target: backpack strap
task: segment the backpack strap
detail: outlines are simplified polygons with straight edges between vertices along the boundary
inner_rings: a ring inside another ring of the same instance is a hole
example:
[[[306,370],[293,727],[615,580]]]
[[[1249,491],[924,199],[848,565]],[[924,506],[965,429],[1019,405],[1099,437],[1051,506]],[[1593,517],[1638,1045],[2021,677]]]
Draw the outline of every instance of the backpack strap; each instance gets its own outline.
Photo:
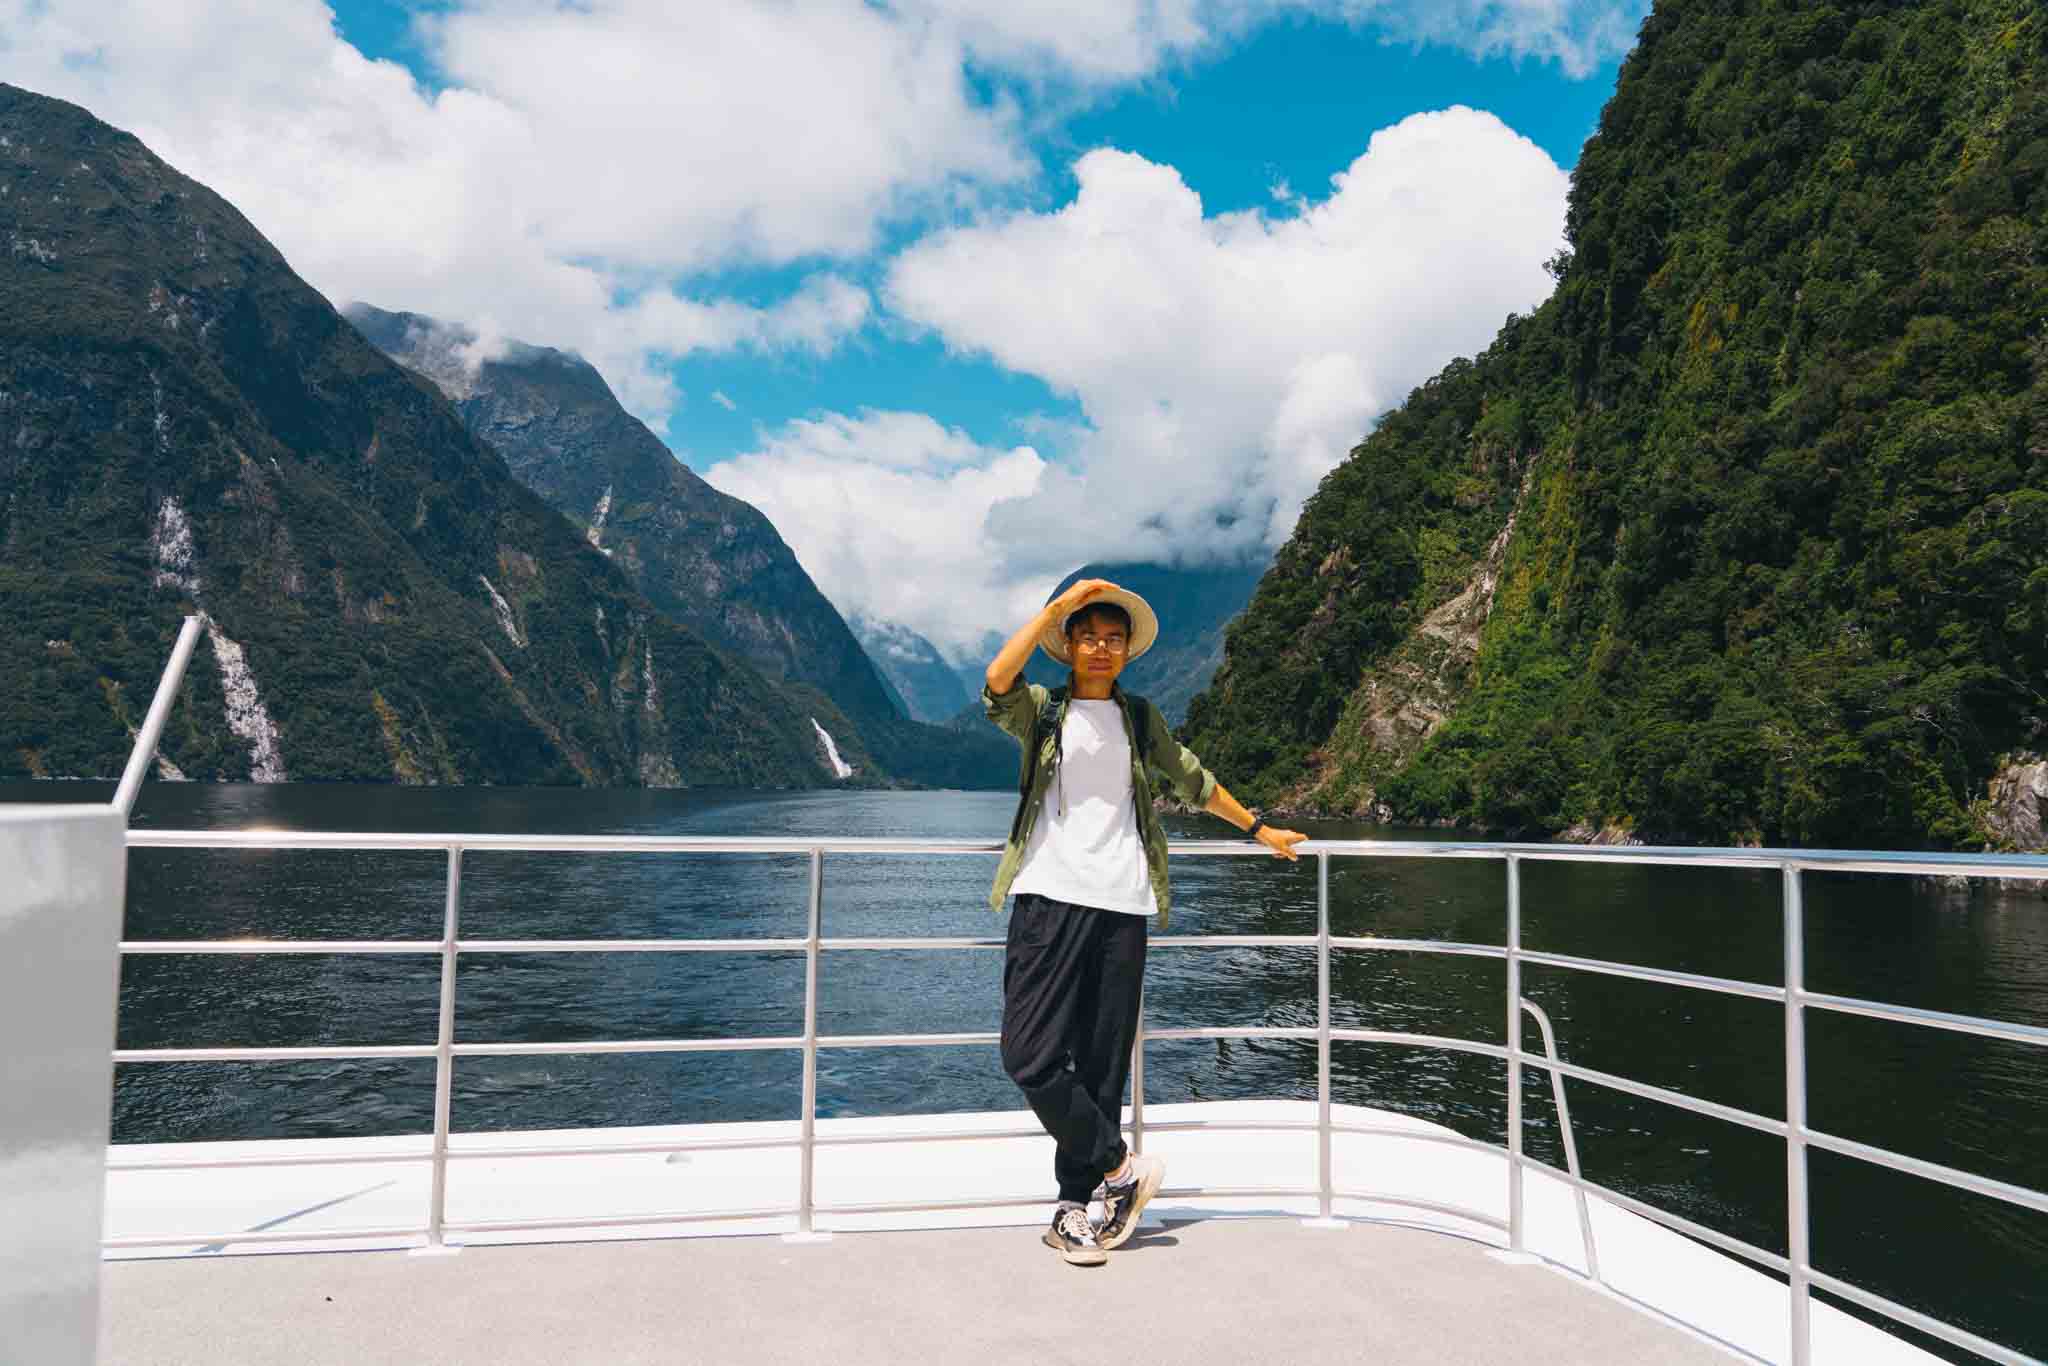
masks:
[[[1060,708],[1066,700],[1068,689],[1063,685],[1050,690],[1046,700],[1037,713],[1028,746],[1026,761],[1020,772],[1020,797],[1028,797],[1034,783],[1044,735],[1056,726]]]
[[[1126,694],[1136,732],[1135,747],[1138,761],[1142,766],[1149,762],[1151,746],[1151,713],[1156,710],[1147,698],[1140,695]]]

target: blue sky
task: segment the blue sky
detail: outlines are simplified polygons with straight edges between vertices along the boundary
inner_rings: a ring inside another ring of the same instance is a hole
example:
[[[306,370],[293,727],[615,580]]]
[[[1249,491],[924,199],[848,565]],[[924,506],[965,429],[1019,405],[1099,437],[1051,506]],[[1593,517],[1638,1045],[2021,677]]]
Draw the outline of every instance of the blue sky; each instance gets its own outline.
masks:
[[[1188,60],[1116,92],[1089,99],[1031,140],[1043,176],[1010,196],[1022,205],[1059,203],[1073,194],[1072,161],[1093,147],[1118,147],[1176,168],[1210,213],[1259,208],[1284,213],[1271,192],[1280,184],[1313,198],[1328,193],[1329,178],[1360,154],[1372,132],[1415,112],[1460,104],[1492,112],[1569,171],[1614,85],[1620,59],[1609,57],[1583,76],[1567,75],[1556,61],[1527,56],[1478,58],[1444,45],[1394,39],[1372,29],[1299,16],[1269,21],[1225,50]],[[1082,418],[1078,403],[1039,380],[972,356],[950,354],[943,340],[904,327],[870,326],[828,355],[739,351],[689,356],[668,366],[682,399],[659,432],[679,456],[700,471],[756,446],[761,431],[794,417],[867,408],[916,409],[993,446],[1034,439],[1033,417]],[[367,56],[401,62],[429,89],[445,85],[414,32],[413,13],[442,7],[386,0],[336,0],[339,34]],[[816,261],[707,271],[687,281],[692,289],[767,305],[790,294]],[[888,255],[887,247],[845,272],[863,284],[876,284]],[[926,223],[891,224],[885,243],[912,240]],[[403,308],[406,300],[372,301]]]
[[[1541,264],[1562,245],[1569,171],[1613,86],[1648,0],[348,0],[130,0],[27,8],[0,49],[0,79],[82,104],[234,203],[327,298],[428,314],[475,330],[474,361],[511,339],[576,351],[705,480],[767,514],[822,591],[843,610],[916,625],[943,648],[964,651],[1090,558],[1198,565],[1263,561],[1288,537],[1303,500],[1381,415],[1449,361],[1485,347],[1508,312],[1536,308],[1553,286]]]

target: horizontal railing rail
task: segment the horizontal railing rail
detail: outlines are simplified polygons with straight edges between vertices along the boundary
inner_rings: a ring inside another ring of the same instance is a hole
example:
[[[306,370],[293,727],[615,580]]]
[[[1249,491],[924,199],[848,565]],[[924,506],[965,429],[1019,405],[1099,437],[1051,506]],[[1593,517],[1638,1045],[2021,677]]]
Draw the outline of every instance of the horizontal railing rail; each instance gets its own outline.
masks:
[[[1324,1223],[1337,1199],[1432,1210],[1505,1232],[1510,1250],[1527,1252],[1522,1178],[1531,1167],[1569,1186],[1578,1202],[1588,1276],[1601,1279],[1588,1195],[1787,1277],[1790,1359],[1799,1366],[1811,1361],[1810,1292],[1814,1288],[1997,1362],[2026,1363],[2023,1354],[1815,1269],[1810,1263],[1806,1151],[1817,1148],[2027,1209],[2048,1212],[2048,1194],[1816,1130],[1806,1124],[1805,1010],[1817,1009],[2037,1046],[2048,1045],[2048,1028],[1806,991],[1802,878],[1806,873],[1870,873],[2048,882],[2048,856],[1340,840],[1311,840],[1298,848],[1317,859],[1317,932],[1312,935],[1160,935],[1151,942],[1162,948],[1297,948],[1316,952],[1318,991],[1315,1025],[1140,1028],[1132,1062],[1132,1134],[1141,1151],[1146,1134],[1308,1129],[1318,1133],[1318,1181],[1314,1187],[1171,1188],[1166,1195],[1316,1199]],[[424,1227],[182,1234],[105,1239],[107,1249],[421,1237],[436,1247],[450,1234],[795,1218],[798,1238],[818,1237],[815,1216],[1035,1205],[1042,1197],[1025,1194],[925,1203],[819,1204],[812,1185],[818,1147],[1035,1137],[1037,1128],[817,1133],[816,1061],[820,1049],[994,1045],[996,1032],[832,1035],[818,1029],[820,959],[828,952],[996,950],[1005,942],[994,936],[824,936],[823,861],[826,856],[996,855],[1000,841],[581,835],[572,836],[130,830],[130,849],[278,851],[338,850],[441,853],[447,864],[441,939],[123,941],[123,955],[296,954],[437,955],[441,961],[441,1010],[434,1044],[116,1049],[118,1064],[435,1058],[435,1126],[427,1142],[355,1154],[110,1158],[115,1173],[307,1165],[431,1163],[433,1185]],[[791,1050],[804,1059],[798,1133],[629,1143],[463,1145],[450,1129],[453,1061],[460,1057]],[[803,1033],[707,1039],[456,1042],[456,966],[461,954],[652,953],[803,954],[806,966]],[[771,938],[465,939],[459,936],[463,856],[484,853],[802,856],[809,868],[806,934]],[[1773,985],[1522,948],[1521,866],[1526,860],[1776,870],[1783,883],[1784,982]],[[1786,1115],[1776,1118],[1562,1060],[1548,1018],[1521,994],[1523,967],[1613,976],[1782,1004],[1785,1012]],[[1787,1156],[1788,1251],[1774,1253],[1586,1179],[1579,1170],[1563,1078],[1643,1098],[1784,1139]],[[794,1205],[742,1210],[649,1211],[614,1216],[456,1222],[446,1219],[446,1168],[461,1159],[798,1148],[800,1185]],[[1331,1046],[1342,1041],[1468,1052],[1507,1063],[1507,1148],[1459,1136],[1343,1122],[1332,1115]],[[1330,858],[1499,860],[1506,868],[1507,920],[1504,944],[1330,934]],[[1146,1043],[1207,1039],[1280,1039],[1317,1044],[1318,1120],[1307,1122],[1146,1121],[1143,1066]],[[1424,953],[1504,960],[1507,979],[1504,1042],[1337,1026],[1331,1016],[1330,959],[1338,951]],[[1331,1142],[1338,1133],[1438,1143],[1506,1157],[1508,1215],[1338,1185]],[[1549,1071],[1569,1168],[1564,1171],[1523,1152],[1521,1074],[1525,1066]],[[1263,846],[1239,842],[1171,841],[1174,856],[1268,856]],[[1545,1047],[1533,1054],[1522,1047],[1522,1013],[1537,1019]]]

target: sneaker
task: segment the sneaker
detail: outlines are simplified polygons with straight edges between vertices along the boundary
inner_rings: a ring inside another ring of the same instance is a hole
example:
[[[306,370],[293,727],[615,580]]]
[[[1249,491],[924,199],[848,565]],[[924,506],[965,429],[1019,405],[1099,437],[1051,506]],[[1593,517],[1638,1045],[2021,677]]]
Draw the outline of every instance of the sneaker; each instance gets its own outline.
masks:
[[[1067,1263],[1075,1265],[1098,1265],[1106,1262],[1107,1256],[1083,1207],[1068,1204],[1057,1209],[1050,1226],[1041,1237],[1043,1242],[1061,1253]]]
[[[1102,1248],[1113,1249],[1124,1243],[1135,1232],[1141,1212],[1164,1183],[1165,1162],[1160,1158],[1133,1154],[1130,1159],[1131,1171],[1127,1180],[1120,1184],[1104,1183],[1102,1196],[1104,1215],[1102,1222],[1096,1226],[1096,1238]]]

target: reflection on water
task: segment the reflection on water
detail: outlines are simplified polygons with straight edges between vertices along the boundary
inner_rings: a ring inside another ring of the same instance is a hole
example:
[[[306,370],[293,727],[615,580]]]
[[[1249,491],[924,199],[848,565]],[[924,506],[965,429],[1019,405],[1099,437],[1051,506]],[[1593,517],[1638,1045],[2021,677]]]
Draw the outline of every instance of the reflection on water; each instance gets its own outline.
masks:
[[[1014,799],[1002,793],[751,794],[150,785],[135,823],[159,827],[944,838],[1000,838]],[[2048,1066],[2028,1047],[1813,1011],[1807,1027],[1813,1127],[2035,1188],[2048,1187]],[[1818,1152],[1812,1156],[1814,1259],[1821,1268],[2040,1356],[2048,1351],[2048,1218]],[[2048,907],[2038,893],[1945,892],[1902,877],[1808,875],[1807,983],[1820,991],[2048,1026]],[[458,975],[458,1037],[464,1041],[793,1035],[802,1031],[802,958],[762,954],[465,954]],[[466,853],[461,921],[465,937],[785,937],[804,933],[807,859],[781,856],[523,855]],[[122,968],[121,1047],[431,1043],[439,1001],[436,957],[129,957]],[[156,851],[131,857],[126,938],[439,938],[445,857],[436,853]],[[1754,871],[1542,863],[1524,865],[1524,946],[1764,983],[1783,980],[1778,875]],[[1570,1060],[1774,1117],[1784,1114],[1784,1009],[1779,1004],[1527,966],[1523,990],[1551,1015]],[[462,1059],[455,1070],[454,1124],[467,1131],[795,1117],[800,1095],[796,1053]],[[132,1065],[116,1069],[117,1141],[419,1133],[432,1122],[431,1060]],[[1768,1248],[1784,1248],[1783,1144],[1766,1135],[1576,1082],[1569,1099],[1588,1176]],[[830,1035],[998,1029],[1000,953],[883,951],[828,953],[821,970],[819,1028]],[[1506,892],[1501,864],[1479,861],[1337,859],[1330,873],[1334,933],[1503,943]],[[1504,969],[1498,960],[1353,950],[1332,961],[1334,1023],[1499,1042],[1505,1030]],[[985,901],[992,856],[827,856],[824,913],[828,936],[996,935]],[[1307,949],[1181,948],[1151,954],[1145,1012],[1155,1026],[1314,1024],[1315,958]],[[1018,1107],[990,1047],[831,1049],[820,1055],[818,1105],[826,1116]],[[1332,1047],[1335,1098],[1419,1115],[1492,1143],[1505,1141],[1504,1064],[1462,1053],[1343,1042]],[[1175,860],[1176,933],[1310,934],[1315,924],[1314,862],[1190,858]],[[1315,1047],[1291,1040],[1154,1043],[1146,1053],[1148,1100],[1315,1096]],[[1562,1165],[1546,1075],[1531,1069],[1523,1098],[1529,1151]],[[0,800],[105,799],[105,785],[0,785]],[[1168,821],[1178,835],[1211,839],[1228,833],[1201,817]],[[1386,837],[1376,827],[1307,823],[1325,837]]]

